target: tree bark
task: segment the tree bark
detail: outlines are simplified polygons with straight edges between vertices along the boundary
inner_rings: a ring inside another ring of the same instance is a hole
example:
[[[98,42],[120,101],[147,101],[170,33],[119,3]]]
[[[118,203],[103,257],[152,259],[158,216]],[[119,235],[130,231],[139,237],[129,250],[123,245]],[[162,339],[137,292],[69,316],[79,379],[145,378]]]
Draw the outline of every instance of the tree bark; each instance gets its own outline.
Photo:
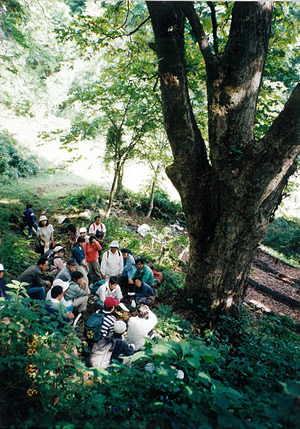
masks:
[[[150,199],[148,211],[146,217],[148,219],[150,219],[154,205],[154,199],[156,184],[156,178],[154,178],[152,183]]]
[[[119,163],[117,163],[114,170],[114,176],[111,188],[109,200],[105,216],[106,220],[109,216],[111,211],[113,201],[117,186],[119,174],[120,174],[120,167]]]
[[[147,2],[155,37],[155,49],[157,53],[165,127],[173,153],[174,163],[167,168],[167,173],[180,194],[186,218],[190,241],[190,259],[186,282],[186,293],[193,301],[194,306],[204,319],[213,320],[222,312],[231,310],[233,305],[242,303],[246,290],[248,269],[259,242],[263,237],[271,217],[281,200],[282,191],[289,177],[294,171],[295,158],[299,152],[299,88],[294,91],[284,109],[262,141],[255,141],[253,133],[255,122],[257,101],[266,57],[271,24],[272,2],[234,2],[231,27],[226,47],[223,53],[213,54],[192,2]],[[209,156],[194,116],[190,99],[185,63],[184,24],[186,17],[192,27],[205,61],[207,74],[209,146]]]

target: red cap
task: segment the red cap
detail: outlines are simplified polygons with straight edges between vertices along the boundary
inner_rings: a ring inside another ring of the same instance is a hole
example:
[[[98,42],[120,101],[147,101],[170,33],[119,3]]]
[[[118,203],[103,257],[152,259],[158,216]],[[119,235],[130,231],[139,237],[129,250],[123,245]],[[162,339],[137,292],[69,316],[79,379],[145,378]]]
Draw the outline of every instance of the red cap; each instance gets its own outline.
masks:
[[[115,306],[118,306],[120,303],[120,301],[113,298],[113,297],[109,297],[105,299],[104,303],[105,307],[111,308]]]

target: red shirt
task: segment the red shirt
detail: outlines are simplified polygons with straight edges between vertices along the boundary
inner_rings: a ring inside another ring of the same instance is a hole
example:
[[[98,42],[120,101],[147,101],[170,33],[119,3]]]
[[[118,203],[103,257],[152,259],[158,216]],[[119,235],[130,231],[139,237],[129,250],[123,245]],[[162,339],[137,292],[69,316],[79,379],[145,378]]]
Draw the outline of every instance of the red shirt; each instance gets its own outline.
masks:
[[[98,260],[99,256],[99,250],[100,252],[102,248],[101,246],[98,242],[94,243],[89,243],[89,242],[84,244],[84,248],[87,262],[95,262]]]

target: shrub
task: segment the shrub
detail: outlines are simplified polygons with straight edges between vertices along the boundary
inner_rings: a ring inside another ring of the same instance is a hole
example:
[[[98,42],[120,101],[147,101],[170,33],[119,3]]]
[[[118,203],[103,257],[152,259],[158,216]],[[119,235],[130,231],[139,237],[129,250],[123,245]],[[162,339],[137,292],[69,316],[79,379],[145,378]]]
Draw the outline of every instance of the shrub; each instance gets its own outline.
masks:
[[[288,220],[282,217],[278,218],[275,218],[273,222],[269,225],[268,231],[265,237],[264,236],[263,244],[272,248],[281,253],[287,257],[290,257],[299,262],[300,256],[300,222]]]
[[[108,198],[107,192],[103,190],[102,186],[91,185],[83,188],[78,191],[68,192],[64,200],[63,204],[65,208],[71,210],[75,208],[79,210],[83,210],[87,208],[95,207],[100,208],[100,207],[104,208],[104,203],[103,198]]]
[[[24,147],[20,148],[15,139],[11,135],[6,132],[1,131],[0,136],[0,145],[1,149],[0,160],[0,175],[2,183],[7,182],[13,179],[17,179],[20,177],[26,177],[30,176],[35,175],[42,170],[40,166],[40,160],[34,155],[24,149]]]

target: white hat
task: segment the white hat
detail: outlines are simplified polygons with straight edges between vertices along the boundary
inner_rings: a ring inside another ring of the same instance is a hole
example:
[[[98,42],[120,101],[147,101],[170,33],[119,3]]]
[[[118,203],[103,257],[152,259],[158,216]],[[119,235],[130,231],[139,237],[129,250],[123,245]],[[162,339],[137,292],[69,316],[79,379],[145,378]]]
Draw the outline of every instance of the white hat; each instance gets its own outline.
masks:
[[[63,288],[63,292],[65,292],[69,287],[69,283],[67,280],[66,282],[60,279],[55,279],[57,280],[54,280],[52,287],[55,286],[61,286]]]
[[[121,320],[117,321],[116,321],[114,325],[114,332],[118,334],[122,334],[126,331],[127,327],[125,322]]]
[[[79,233],[86,232],[87,232],[87,228],[86,227],[82,227],[79,229]]]
[[[6,271],[4,268],[3,264],[0,264],[0,271]]]
[[[46,220],[48,220],[46,216],[45,215],[42,215],[41,217],[40,215],[39,222]]]
[[[115,240],[111,242],[110,247],[114,247],[119,248],[119,244],[118,241]]]
[[[53,250],[54,253],[56,253],[62,250],[64,250],[64,247],[59,245],[57,246],[55,246],[55,248]]]

